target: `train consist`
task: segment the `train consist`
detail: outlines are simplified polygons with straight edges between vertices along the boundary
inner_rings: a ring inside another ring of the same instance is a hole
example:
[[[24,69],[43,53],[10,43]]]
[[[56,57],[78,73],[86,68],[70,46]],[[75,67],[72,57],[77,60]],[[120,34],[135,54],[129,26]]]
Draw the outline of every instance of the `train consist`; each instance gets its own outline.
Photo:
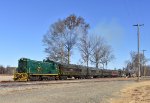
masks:
[[[70,65],[58,63],[53,61],[48,60],[44,61],[38,61],[32,60],[25,58],[20,58],[18,62],[18,68],[16,69],[16,73],[14,75],[14,80],[17,81],[28,81],[51,80],[65,80],[69,78],[81,79],[92,78],[109,77],[118,77],[122,76],[122,73],[124,73],[120,70],[111,70],[99,69],[91,67],[88,67],[88,68],[85,66],[70,64]]]

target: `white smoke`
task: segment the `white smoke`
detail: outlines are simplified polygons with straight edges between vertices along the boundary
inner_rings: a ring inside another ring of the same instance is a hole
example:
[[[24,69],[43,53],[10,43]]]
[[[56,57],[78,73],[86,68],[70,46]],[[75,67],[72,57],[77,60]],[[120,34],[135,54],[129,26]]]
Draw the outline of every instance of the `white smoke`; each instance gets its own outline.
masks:
[[[118,45],[118,42],[120,44],[123,39],[123,37],[124,31],[122,26],[117,20],[113,19],[109,21],[104,20],[98,23],[91,31],[91,33],[93,33],[97,35],[100,35],[105,38],[108,43],[111,44],[109,43],[113,44],[111,43]]]

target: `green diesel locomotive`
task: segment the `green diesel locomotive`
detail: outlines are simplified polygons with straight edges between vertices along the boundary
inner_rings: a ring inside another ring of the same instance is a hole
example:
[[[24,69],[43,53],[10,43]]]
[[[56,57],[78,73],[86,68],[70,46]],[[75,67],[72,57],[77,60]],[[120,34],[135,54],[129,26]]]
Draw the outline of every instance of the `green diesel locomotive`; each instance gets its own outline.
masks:
[[[55,79],[57,76],[58,78],[59,73],[59,69],[57,68],[59,68],[57,64],[51,61],[52,62],[45,62],[32,60],[25,58],[21,58],[20,60],[19,58],[18,64],[18,68],[16,69],[16,73],[14,75],[14,80],[17,81],[22,81],[35,80],[39,80],[48,79],[46,80]]]

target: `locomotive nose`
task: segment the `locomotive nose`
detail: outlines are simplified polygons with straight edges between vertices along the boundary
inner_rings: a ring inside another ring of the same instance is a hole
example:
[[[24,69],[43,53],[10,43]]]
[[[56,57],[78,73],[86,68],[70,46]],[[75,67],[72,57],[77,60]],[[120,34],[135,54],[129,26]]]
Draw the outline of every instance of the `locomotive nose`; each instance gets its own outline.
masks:
[[[13,80],[14,78],[14,81],[28,81],[28,74],[26,73],[15,73],[14,76]]]

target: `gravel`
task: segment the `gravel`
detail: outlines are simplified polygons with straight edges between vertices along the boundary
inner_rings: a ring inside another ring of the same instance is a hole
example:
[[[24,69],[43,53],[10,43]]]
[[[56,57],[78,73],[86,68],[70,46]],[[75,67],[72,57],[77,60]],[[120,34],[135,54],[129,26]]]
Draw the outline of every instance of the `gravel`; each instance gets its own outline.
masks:
[[[8,87],[0,86],[1,93],[0,91],[0,103],[109,103],[109,102],[111,98],[115,98],[116,96],[120,95],[120,90],[128,84],[134,83],[134,81],[133,80],[127,81],[103,81],[97,82],[100,80],[89,80],[89,82],[75,82],[75,83],[71,81],[68,82],[55,84],[48,83],[40,85],[34,85],[16,86]]]

